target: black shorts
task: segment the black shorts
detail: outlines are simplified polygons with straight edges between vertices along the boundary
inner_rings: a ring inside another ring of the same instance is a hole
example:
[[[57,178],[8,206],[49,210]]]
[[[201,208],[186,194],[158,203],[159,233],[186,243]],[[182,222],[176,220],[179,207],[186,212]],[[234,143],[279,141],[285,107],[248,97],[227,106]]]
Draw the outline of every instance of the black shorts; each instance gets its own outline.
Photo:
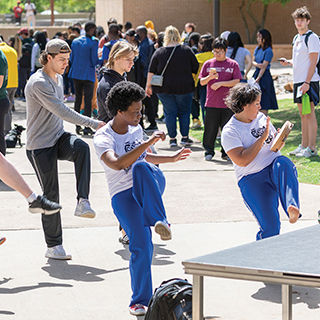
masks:
[[[298,103],[301,104],[302,102],[302,97],[296,98],[297,90],[297,88],[303,84],[305,82],[300,82],[302,83],[295,83],[294,86],[293,95],[294,93],[294,103]],[[318,96],[319,98],[319,82],[317,81],[313,82],[310,82],[310,87],[312,87],[314,91]]]

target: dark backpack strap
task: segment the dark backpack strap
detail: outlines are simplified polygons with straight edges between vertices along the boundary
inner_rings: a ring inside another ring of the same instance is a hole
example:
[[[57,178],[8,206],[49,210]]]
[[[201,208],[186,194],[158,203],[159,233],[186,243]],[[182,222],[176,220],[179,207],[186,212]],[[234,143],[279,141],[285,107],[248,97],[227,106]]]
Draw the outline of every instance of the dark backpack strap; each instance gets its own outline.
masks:
[[[312,31],[308,31],[305,35],[305,42],[307,49],[308,47],[308,40],[311,34],[313,34],[313,32]]]
[[[292,46],[294,46],[294,44],[298,36],[298,35],[299,34],[295,35],[294,40],[293,38]]]

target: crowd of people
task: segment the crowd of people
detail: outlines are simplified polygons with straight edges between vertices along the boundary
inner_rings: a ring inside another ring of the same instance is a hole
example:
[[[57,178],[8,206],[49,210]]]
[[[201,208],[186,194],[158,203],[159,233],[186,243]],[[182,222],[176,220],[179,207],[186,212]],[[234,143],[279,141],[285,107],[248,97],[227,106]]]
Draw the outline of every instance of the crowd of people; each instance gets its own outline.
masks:
[[[209,34],[198,34],[194,23],[187,23],[181,35],[176,27],[170,26],[158,34],[150,20],[134,29],[129,21],[123,27],[112,17],[108,22],[107,32],[90,20],[83,26],[77,22],[65,32],[57,32],[50,41],[45,30],[33,32],[27,28],[21,28],[16,36],[10,37],[7,44],[0,39],[0,178],[24,195],[28,199],[30,211],[42,213],[42,222],[47,248],[45,257],[62,260],[72,259],[63,247],[57,163],[61,160],[73,161],[75,166],[77,194],[75,216],[94,219],[95,213],[89,202],[90,180],[90,147],[79,136],[94,135],[95,151],[105,171],[113,209],[122,230],[121,243],[129,244],[132,293],[129,310],[132,315],[144,315],[152,293],[151,265],[153,249],[150,227],[154,226],[162,240],[171,240],[171,231],[162,199],[165,183],[164,175],[157,164],[185,160],[192,151],[184,147],[193,145],[188,130],[204,125],[203,145],[205,161],[211,161],[215,155],[216,138],[221,130],[221,159],[233,162],[238,183],[245,203],[257,219],[260,228],[256,240],[280,234],[279,199],[292,224],[300,217],[297,173],[294,164],[280,153],[271,151],[270,147],[277,134],[268,117],[268,110],[278,108],[270,67],[273,56],[271,33],[263,28],[257,32],[257,46],[252,57],[244,46],[239,33],[226,31],[216,38]],[[317,125],[313,108],[319,101],[319,75],[316,65],[319,58],[319,39],[308,28],[311,16],[306,7],[297,9],[292,15],[298,31],[293,43],[293,60],[281,59],[282,65],[293,65],[295,87],[294,100],[299,106],[302,125],[302,143],[290,154],[299,157],[315,156]],[[16,170],[5,158],[5,135],[10,129],[14,95],[27,103],[27,157],[34,169],[44,194],[40,197],[30,189]],[[170,156],[157,154],[153,146],[158,140],[165,140],[166,134],[158,129],[157,122],[165,122],[170,147],[183,146]],[[302,112],[301,97],[304,93],[310,96],[311,111],[306,114]],[[63,120],[74,124],[76,135],[64,130]],[[248,72],[255,66],[252,81],[248,81]],[[177,120],[182,140],[177,142]],[[163,106],[163,115],[159,115],[159,100]],[[73,110],[64,103],[74,101]]]

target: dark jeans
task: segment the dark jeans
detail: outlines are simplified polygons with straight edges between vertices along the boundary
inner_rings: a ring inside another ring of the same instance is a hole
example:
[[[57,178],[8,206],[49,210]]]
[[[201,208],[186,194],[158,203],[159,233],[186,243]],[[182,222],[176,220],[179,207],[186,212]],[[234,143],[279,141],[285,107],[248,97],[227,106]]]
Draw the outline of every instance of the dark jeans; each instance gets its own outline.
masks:
[[[90,150],[88,144],[75,135],[65,132],[52,147],[34,150],[27,150],[27,156],[33,167],[42,188],[43,194],[50,200],[57,202],[59,202],[58,164],[58,160],[65,160],[74,162],[76,178],[77,198],[81,198],[88,199],[90,184]],[[46,215],[42,214],[42,223],[46,242],[48,247],[51,247],[62,244],[62,229],[60,211],[52,215]]]
[[[179,121],[180,131],[181,135],[184,137],[188,136],[189,132],[190,117],[191,109],[192,102],[193,92],[189,93],[180,95],[168,94],[161,93],[157,95],[160,101],[162,102],[165,116],[165,120],[168,132],[170,138],[175,138],[177,134],[177,117]]]
[[[25,96],[24,92],[27,81],[29,79],[30,75],[30,70],[32,69],[28,68],[19,66],[18,70],[19,80],[19,93],[20,97],[25,98]]]
[[[9,109],[10,105],[10,103],[8,97],[6,97],[0,100],[0,151],[4,156],[6,153],[6,147],[4,129],[5,117]]]
[[[9,108],[7,113],[5,117],[4,128],[4,132],[5,136],[11,129],[12,115],[13,102],[15,93],[17,88],[7,88],[7,97],[9,100]]]
[[[82,97],[84,94],[84,112],[83,114],[91,118],[92,100],[94,89],[94,82],[92,82],[88,80],[84,80],[72,79],[74,80],[75,92],[75,99],[74,110],[79,113],[80,113],[80,109],[82,101]]]
[[[69,87],[70,87],[72,95],[73,94],[75,94],[75,91],[73,79],[68,77],[68,73],[65,73],[63,77],[64,85],[64,93],[65,95],[69,95]]]
[[[224,126],[229,120],[234,113],[228,108],[218,108],[206,107],[206,113],[204,133],[203,140],[203,146],[206,150],[205,155],[210,155],[214,156],[215,152],[214,153],[215,141],[218,133],[219,127],[223,128]],[[222,156],[226,155],[225,150],[221,147]]]

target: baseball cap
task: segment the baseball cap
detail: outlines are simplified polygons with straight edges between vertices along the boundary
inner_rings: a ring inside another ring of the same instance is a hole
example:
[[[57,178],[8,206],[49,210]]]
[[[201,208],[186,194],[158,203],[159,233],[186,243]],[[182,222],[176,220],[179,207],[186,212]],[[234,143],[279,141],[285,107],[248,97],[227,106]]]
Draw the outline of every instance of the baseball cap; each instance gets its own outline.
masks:
[[[28,35],[29,33],[29,32],[28,28],[21,28],[18,32],[18,34],[24,34]]]
[[[45,52],[49,53],[50,54],[67,53],[71,52],[71,50],[67,42],[63,40],[59,39],[53,39],[49,41],[48,41],[45,47]]]

